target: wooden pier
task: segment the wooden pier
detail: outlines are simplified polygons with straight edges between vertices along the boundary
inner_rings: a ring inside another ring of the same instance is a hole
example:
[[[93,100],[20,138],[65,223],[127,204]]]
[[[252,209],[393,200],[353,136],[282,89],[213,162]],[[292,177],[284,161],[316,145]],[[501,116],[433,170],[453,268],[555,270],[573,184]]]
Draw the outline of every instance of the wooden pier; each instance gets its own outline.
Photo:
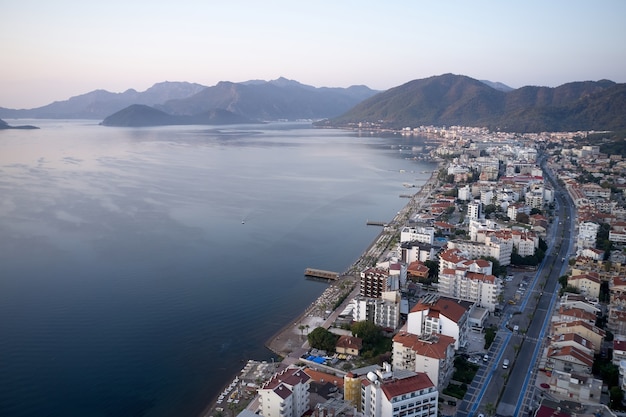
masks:
[[[385,227],[389,225],[385,222],[371,221],[369,220],[365,223],[369,226],[378,226]]]
[[[339,277],[339,273],[337,272],[323,270],[311,268],[306,268],[304,272],[305,277],[306,277],[329,280],[337,280]]]

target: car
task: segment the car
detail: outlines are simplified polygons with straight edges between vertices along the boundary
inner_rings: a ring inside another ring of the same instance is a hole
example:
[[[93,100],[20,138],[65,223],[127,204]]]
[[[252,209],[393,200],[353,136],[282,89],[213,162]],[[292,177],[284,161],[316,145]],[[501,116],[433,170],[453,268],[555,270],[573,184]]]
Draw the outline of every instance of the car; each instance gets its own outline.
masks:
[[[510,359],[506,358],[503,360],[502,367],[503,369],[507,369],[509,365],[509,360]]]
[[[483,357],[483,361],[486,362],[488,362],[489,358],[488,354],[485,354]]]
[[[515,332],[518,332],[519,330],[519,325],[515,325],[513,328],[514,333]]]

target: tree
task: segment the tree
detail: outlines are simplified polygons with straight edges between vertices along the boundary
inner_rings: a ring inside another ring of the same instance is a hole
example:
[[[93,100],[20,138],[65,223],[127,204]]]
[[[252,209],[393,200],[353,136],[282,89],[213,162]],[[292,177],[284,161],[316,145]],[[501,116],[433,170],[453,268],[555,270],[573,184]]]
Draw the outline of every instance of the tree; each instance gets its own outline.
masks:
[[[530,219],[528,214],[521,212],[516,214],[516,221],[519,223],[528,224]]]
[[[329,351],[331,352],[335,350],[338,337],[323,327],[318,327],[308,334],[307,339],[311,347],[322,350]]]
[[[355,323],[351,326],[351,330],[353,335],[362,339],[364,345],[372,346],[376,344],[378,340],[381,336],[381,328],[372,322],[366,321],[360,321]]]
[[[616,410],[621,410],[624,408],[622,404],[623,397],[623,393],[622,389],[618,386],[614,386],[609,389],[610,398],[610,408]]]
[[[425,266],[429,268],[429,275],[428,273],[429,278],[437,278],[438,276],[438,271],[439,265],[437,261],[430,260],[426,260],[424,263]]]

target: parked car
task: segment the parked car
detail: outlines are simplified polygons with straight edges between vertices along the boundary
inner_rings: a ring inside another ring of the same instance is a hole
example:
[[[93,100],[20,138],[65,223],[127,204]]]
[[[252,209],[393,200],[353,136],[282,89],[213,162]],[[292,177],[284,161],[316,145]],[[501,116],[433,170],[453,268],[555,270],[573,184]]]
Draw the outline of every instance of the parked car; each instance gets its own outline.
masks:
[[[507,358],[506,357],[503,361],[502,365],[503,369],[507,369],[509,365],[509,359]]]

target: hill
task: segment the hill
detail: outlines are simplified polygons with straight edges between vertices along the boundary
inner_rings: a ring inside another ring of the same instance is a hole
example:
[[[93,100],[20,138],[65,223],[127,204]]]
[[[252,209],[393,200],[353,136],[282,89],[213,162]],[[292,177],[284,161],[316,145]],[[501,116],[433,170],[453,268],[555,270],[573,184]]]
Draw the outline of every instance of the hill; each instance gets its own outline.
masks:
[[[112,93],[102,89],[37,108],[19,110],[0,108],[0,117],[9,118],[42,118],[103,119],[134,104],[143,104],[173,115],[183,115],[192,116],[221,109],[229,111],[248,119],[265,120],[292,119],[318,119],[338,116],[347,111],[359,102],[378,93],[364,86],[354,86],[347,88],[317,88],[282,78],[271,81],[255,80],[241,83],[221,82],[212,87],[183,82],[167,82],[156,84],[144,92],[140,92],[130,89],[122,93]]]
[[[162,111],[149,106],[136,104],[119,111],[104,119],[100,124],[104,126],[125,127],[140,127],[174,125],[214,125],[254,123],[254,121],[228,111],[220,109],[204,112],[194,115],[189,116],[185,115],[171,115]]]
[[[301,84],[295,81],[281,78],[269,82],[261,81],[252,81],[241,83],[221,82],[213,87],[209,87],[190,97],[177,100],[171,100],[161,105],[156,107],[172,114],[194,114],[205,111],[218,108],[224,109],[251,119],[266,120],[295,119],[317,119],[337,116],[345,112],[363,100],[372,96],[378,92],[363,86],[354,86],[347,88],[318,88]]]
[[[506,92],[491,87],[485,83],[462,75],[446,74],[425,79],[415,80],[378,94],[362,102],[341,116],[318,123],[319,126],[352,127],[362,124],[396,129],[408,126],[430,125],[441,126],[459,125],[487,127],[493,130],[524,132],[594,130],[618,130],[626,128],[626,84],[619,84],[606,80],[568,83],[555,88],[528,86]]]
[[[13,129],[39,129],[38,127],[30,125],[26,125],[14,126],[10,125],[5,121],[1,119],[0,120],[0,130]]]
[[[187,97],[199,92],[206,87],[199,84],[183,82],[164,82],[155,84],[144,92],[138,92],[132,88],[122,93],[112,93],[105,90],[97,90],[71,98],[67,100],[54,102],[45,106],[32,109],[23,109],[19,110],[0,108],[0,117],[7,118],[41,118],[56,119],[60,118],[79,119],[101,119],[133,104],[155,105],[173,99]]]

